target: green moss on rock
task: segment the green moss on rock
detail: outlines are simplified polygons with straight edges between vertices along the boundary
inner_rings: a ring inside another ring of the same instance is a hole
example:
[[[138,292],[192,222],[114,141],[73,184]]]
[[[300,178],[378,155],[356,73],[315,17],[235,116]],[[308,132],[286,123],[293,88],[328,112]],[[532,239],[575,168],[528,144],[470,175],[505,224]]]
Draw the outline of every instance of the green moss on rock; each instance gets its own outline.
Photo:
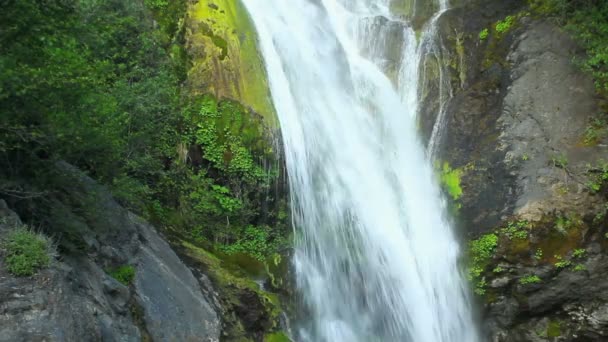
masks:
[[[444,162],[442,167],[440,180],[442,184],[447,192],[454,200],[458,200],[462,196],[463,192],[461,185],[461,178],[463,173],[463,169],[451,169],[449,162]]]
[[[546,331],[547,337],[552,338],[558,337],[561,336],[561,326],[560,322],[556,321],[550,321],[547,326],[547,330]]]
[[[291,342],[291,340],[285,333],[281,332],[277,332],[265,336],[264,338],[264,342]]]
[[[220,294],[222,306],[225,310],[222,317],[224,334],[229,341],[247,341],[259,332],[263,332],[271,336],[279,329],[282,310],[280,299],[276,294],[265,291],[236,265],[231,264],[202,248],[185,241],[181,241],[182,251],[190,258],[205,268],[205,272],[211,279]]]
[[[240,102],[261,114],[270,126],[277,127],[278,124],[270,96],[264,64],[257,46],[255,27],[241,1],[237,0],[216,0],[212,1],[202,0],[191,4],[188,11],[187,32],[188,49],[192,64],[188,76],[188,82],[191,94],[213,93],[217,98],[230,98]]]

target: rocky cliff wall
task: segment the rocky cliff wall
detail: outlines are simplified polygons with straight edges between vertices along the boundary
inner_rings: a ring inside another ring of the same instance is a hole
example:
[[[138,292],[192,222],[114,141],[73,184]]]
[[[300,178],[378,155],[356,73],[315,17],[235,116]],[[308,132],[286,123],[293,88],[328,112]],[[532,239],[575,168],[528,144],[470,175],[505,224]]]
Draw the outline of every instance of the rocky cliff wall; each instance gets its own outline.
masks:
[[[437,156],[438,164],[448,164],[449,168],[437,172],[454,172],[461,195],[452,201],[457,223],[469,242],[470,276],[483,309],[484,332],[491,341],[605,341],[608,337],[608,316],[606,312],[606,245],[606,204],[603,160],[607,155],[606,141],[588,138],[591,123],[601,112],[602,99],[596,95],[592,79],[573,62],[584,54],[575,41],[553,21],[531,12],[524,2],[470,1],[457,4],[441,18],[441,38],[445,47],[442,59],[450,77],[453,96],[447,107],[445,129]],[[421,132],[428,137],[435,122],[435,110],[431,109],[421,115]]]

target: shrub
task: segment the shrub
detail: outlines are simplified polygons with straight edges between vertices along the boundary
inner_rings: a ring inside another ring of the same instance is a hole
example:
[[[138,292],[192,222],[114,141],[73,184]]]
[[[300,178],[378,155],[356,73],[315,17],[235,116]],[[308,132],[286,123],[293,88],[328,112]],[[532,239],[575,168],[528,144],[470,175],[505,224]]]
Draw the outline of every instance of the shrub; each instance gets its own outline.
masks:
[[[40,233],[35,232],[25,226],[22,226],[9,233],[4,243],[4,247],[6,252],[6,263],[9,272],[17,276],[31,276],[41,269],[47,267],[50,263],[53,252],[53,247],[49,238]]]
[[[578,249],[575,249],[572,256],[575,258],[581,258],[585,257],[586,253],[586,250],[582,248]]]
[[[496,23],[496,29],[497,33],[501,34],[506,32],[510,30],[512,27],[514,23],[515,18],[512,16],[508,16],[502,21],[500,21]]]
[[[530,284],[539,283],[542,281],[541,278],[536,275],[528,275],[530,276],[526,276],[519,279],[519,283],[523,285]]]
[[[133,266],[129,265],[124,265],[108,271],[107,272],[108,274],[123,284],[127,286],[131,284],[135,276],[135,269]]]

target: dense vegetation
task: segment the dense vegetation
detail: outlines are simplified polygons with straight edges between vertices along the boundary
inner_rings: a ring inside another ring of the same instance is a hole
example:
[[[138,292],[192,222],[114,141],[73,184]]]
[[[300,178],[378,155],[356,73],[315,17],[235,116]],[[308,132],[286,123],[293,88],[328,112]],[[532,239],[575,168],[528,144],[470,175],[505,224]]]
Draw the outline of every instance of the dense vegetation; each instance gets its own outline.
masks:
[[[9,232],[2,243],[2,249],[4,254],[6,266],[8,271],[17,276],[29,276],[34,274],[39,270],[49,265],[54,252],[52,241],[41,233],[37,233],[25,226],[17,227],[13,230]]]
[[[608,2],[601,0],[531,0],[531,7],[534,12],[544,15],[548,15],[557,19],[562,24],[573,34],[577,41],[587,51],[587,57],[579,62],[582,67],[593,75],[598,93],[604,96],[608,96]]]
[[[286,212],[273,187],[279,177],[279,166],[261,118],[237,103],[208,96],[197,99],[182,92],[180,87],[186,76],[188,60],[183,48],[183,27],[179,24],[186,7],[186,1],[54,0],[4,1],[0,15],[0,196],[17,207],[32,221],[45,221],[41,213],[61,176],[53,172],[56,161],[63,160],[76,166],[110,188],[122,204],[156,224],[225,252],[244,252],[261,260],[281,246],[285,232]]]

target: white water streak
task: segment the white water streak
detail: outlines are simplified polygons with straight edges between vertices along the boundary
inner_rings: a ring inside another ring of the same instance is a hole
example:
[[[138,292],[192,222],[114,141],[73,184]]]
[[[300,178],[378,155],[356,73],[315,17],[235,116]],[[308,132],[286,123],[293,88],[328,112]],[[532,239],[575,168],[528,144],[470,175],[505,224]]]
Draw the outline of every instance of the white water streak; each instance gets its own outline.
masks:
[[[388,0],[244,0],[257,29],[267,69],[273,100],[279,116],[285,149],[297,242],[294,260],[298,284],[305,302],[305,320],[299,323],[298,340],[314,342],[364,342],[377,341],[456,342],[477,341],[465,282],[458,267],[459,248],[451,228],[444,218],[445,209],[428,159],[416,135],[415,118],[418,107],[418,76],[416,68],[401,74],[401,87],[415,95],[402,96],[382,70],[382,54],[361,52],[374,41],[387,42],[388,30],[376,30],[373,37],[365,27],[368,19],[383,17],[385,23],[392,23]],[[412,30],[404,24],[402,40],[420,51]],[[418,55],[407,57],[405,62],[420,63]],[[388,47],[381,43],[375,47],[378,51]]]

